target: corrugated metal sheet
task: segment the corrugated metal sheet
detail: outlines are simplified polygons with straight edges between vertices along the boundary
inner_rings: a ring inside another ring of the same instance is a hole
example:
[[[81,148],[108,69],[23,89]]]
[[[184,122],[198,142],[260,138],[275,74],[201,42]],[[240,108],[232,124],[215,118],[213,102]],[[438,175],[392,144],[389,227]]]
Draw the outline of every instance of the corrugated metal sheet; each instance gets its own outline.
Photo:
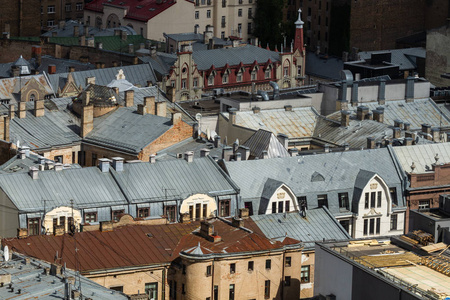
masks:
[[[262,110],[256,114],[251,111],[240,111],[236,112],[236,124],[240,126],[256,130],[263,129],[272,132],[276,135],[280,133],[286,134],[290,138],[308,137],[312,136],[317,120],[318,114],[313,107],[307,107],[303,108],[293,108],[292,111],[287,111],[283,109]],[[228,118],[229,118],[229,113],[222,113]]]
[[[352,238],[349,235],[337,222],[334,217],[327,213],[323,208],[308,210],[306,216],[307,217],[302,217],[298,212],[294,212],[285,214],[278,214],[256,215],[250,217],[250,220],[246,221],[245,226],[252,229],[256,226],[263,232],[265,236],[272,239],[283,238],[286,236],[299,240],[305,243],[305,248],[313,248],[316,241],[331,240],[347,240]]]
[[[112,173],[121,187],[128,199],[132,202],[155,201],[179,199],[183,199],[193,194],[200,193],[209,194],[213,196],[218,195],[228,195],[236,193],[236,189],[225,174],[221,172],[215,162],[209,157],[197,158],[190,163],[183,159],[160,161],[154,164],[147,163],[125,164],[123,172],[117,172],[112,169]]]
[[[438,164],[446,164],[450,163],[450,143],[437,143],[431,144],[409,146],[397,147],[393,147],[395,153],[401,166],[405,172],[412,172],[411,166],[414,161],[415,167],[413,173],[424,173],[432,171],[432,164],[436,163],[435,156],[438,155]]]
[[[241,190],[242,203],[254,199],[261,198],[264,186],[268,178],[283,182],[291,189],[296,196],[306,196],[309,210],[317,207],[317,195],[328,194],[328,207],[333,214],[340,213],[338,196],[339,192],[347,192],[351,200],[356,178],[360,169],[364,169],[378,174],[386,183],[390,187],[395,187],[397,191],[398,206],[404,206],[404,200],[401,193],[402,189],[401,178],[398,174],[395,164],[387,148],[372,149],[372,150],[336,152],[312,155],[291,157],[253,160],[237,162],[224,162],[232,180],[238,183]],[[324,181],[311,182],[312,175],[316,172],[324,177]]]

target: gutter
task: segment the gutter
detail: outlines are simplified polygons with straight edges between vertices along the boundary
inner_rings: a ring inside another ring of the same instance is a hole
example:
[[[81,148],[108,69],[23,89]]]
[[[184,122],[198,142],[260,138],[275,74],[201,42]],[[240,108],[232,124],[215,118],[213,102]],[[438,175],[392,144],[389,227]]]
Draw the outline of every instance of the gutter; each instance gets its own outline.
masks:
[[[158,264],[142,266],[133,266],[125,267],[110,269],[102,269],[98,270],[81,272],[84,276],[91,275],[105,275],[106,272],[106,275],[113,273],[122,272],[127,272],[131,271],[140,270],[151,268],[163,268],[171,265],[169,264],[171,263],[158,263]]]

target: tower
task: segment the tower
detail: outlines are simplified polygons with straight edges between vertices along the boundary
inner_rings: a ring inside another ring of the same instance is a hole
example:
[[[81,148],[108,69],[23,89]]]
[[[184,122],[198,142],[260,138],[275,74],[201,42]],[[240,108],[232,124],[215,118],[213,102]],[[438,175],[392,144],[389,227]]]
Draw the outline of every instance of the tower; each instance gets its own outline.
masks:
[[[294,44],[294,52],[296,49],[300,49],[298,50],[303,53],[304,49],[303,34],[303,26],[304,22],[301,19],[301,9],[299,9],[298,12],[299,12],[298,19],[295,23],[296,26]]]

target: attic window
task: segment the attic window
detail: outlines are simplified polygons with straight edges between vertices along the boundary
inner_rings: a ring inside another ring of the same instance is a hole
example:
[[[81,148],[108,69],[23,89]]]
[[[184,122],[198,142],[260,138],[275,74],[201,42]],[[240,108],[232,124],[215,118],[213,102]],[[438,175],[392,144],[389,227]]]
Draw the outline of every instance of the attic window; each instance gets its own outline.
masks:
[[[317,172],[314,172],[312,176],[311,177],[311,182],[325,181],[323,180],[325,180],[324,176]]]

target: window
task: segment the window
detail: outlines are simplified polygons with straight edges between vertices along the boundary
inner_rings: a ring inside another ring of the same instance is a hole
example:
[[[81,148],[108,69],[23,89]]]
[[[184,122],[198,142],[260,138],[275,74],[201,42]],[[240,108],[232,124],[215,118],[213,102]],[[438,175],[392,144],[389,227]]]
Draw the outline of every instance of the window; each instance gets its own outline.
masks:
[[[289,74],[289,67],[285,66],[283,70],[285,70],[283,72],[284,76],[288,76]]]
[[[182,274],[185,275],[186,273],[186,265],[182,264]]]
[[[376,218],[376,234],[380,234],[380,226],[381,218]]]
[[[255,69],[254,71],[252,71],[251,75],[251,79],[252,81],[257,80],[257,73]]]
[[[298,205],[301,210],[303,209],[307,209],[307,197],[305,196],[301,196],[297,197],[297,199]]]
[[[267,259],[265,264],[265,268],[267,269],[271,269],[271,260],[269,259]]]
[[[137,216],[140,218],[145,218],[149,216],[149,210],[151,210],[147,207],[145,208],[138,208]]]
[[[207,266],[206,271],[206,275],[207,277],[211,276],[212,267],[211,266]]]
[[[364,219],[364,222],[363,235],[367,235],[368,233],[368,219]]]
[[[234,274],[236,271],[236,265],[237,264],[233,263],[231,264],[230,265],[230,274]]]
[[[54,26],[55,22],[54,24],[54,20],[48,20],[47,23],[48,28],[49,27]]]
[[[228,74],[224,74],[222,79],[222,83],[225,84],[229,83],[228,82]]]
[[[95,212],[88,212],[90,213],[85,213],[85,223],[92,223],[97,222],[97,213]]]
[[[369,234],[372,235],[374,234],[375,230],[375,219],[373,218],[371,219],[369,219]]]
[[[63,163],[63,155],[58,155],[60,156],[55,156],[54,159],[55,162],[59,163]]]
[[[203,204],[202,211],[202,215],[203,219],[206,219],[207,217],[207,210],[208,212],[207,208],[207,204]]]
[[[65,11],[67,12],[71,12],[72,8],[71,3],[67,4],[65,6]]]
[[[119,221],[119,216],[120,214],[124,214],[124,209],[120,209],[122,210],[113,210],[112,213],[112,220],[115,221]]]
[[[148,296],[150,300],[154,300],[158,299],[158,284],[157,282],[154,282],[150,283],[146,283],[145,286],[145,292]]]
[[[226,16],[222,16],[221,21],[221,27],[224,28],[226,27]]]
[[[285,267],[291,267],[291,257],[285,257]]]
[[[390,230],[397,230],[398,219],[398,215],[397,214],[393,214],[391,215],[390,224]]]
[[[229,287],[229,300],[234,300],[235,298],[234,299],[235,291],[235,284],[230,284]]]
[[[324,195],[318,195],[317,197],[318,203],[318,207],[320,208],[324,206],[328,208],[328,205],[327,194],[322,194]]]
[[[81,2],[77,3],[76,4],[76,10],[78,11],[82,11],[83,9],[83,3]]]
[[[265,72],[265,79],[269,79],[271,76],[271,70],[268,68]]]
[[[182,294],[184,294],[186,293],[185,287],[185,285],[183,282],[182,287],[182,292],[181,290]]]
[[[397,192],[395,186],[394,188],[390,188],[390,190],[389,188],[390,194],[392,201],[393,204],[397,204]]]
[[[210,85],[210,86],[214,84],[214,75],[211,74],[208,78],[208,85]]]
[[[365,209],[368,209],[369,207],[369,194],[367,191],[365,194]]]
[[[199,11],[195,11],[195,19],[199,19]]]
[[[222,7],[226,7],[226,0],[222,0]]]
[[[225,33],[223,30],[221,33],[221,39],[225,39]]]
[[[253,261],[249,261],[248,264],[248,271],[253,271],[254,269],[254,262]]]
[[[278,203],[274,202],[272,204],[272,213],[276,213],[277,211],[277,204]]]
[[[186,89],[186,79],[182,79],[182,84],[181,85],[182,89]]]
[[[290,211],[290,202],[291,201],[287,200],[285,202],[285,211],[288,212]]]
[[[239,4],[243,4],[243,0],[239,0]]]
[[[284,203],[283,201],[279,201],[278,204],[278,212],[280,213],[284,212],[284,208],[282,207],[284,207]]]
[[[340,220],[339,222],[341,225],[346,231],[347,232],[349,232],[350,225],[350,221],[348,220]]]
[[[47,8],[47,12],[48,14],[55,13],[55,5],[49,5]]]
[[[306,265],[301,267],[301,283],[306,283],[310,282],[310,265]]]
[[[29,218],[27,224],[28,222],[28,235],[39,235],[40,233],[40,218]]]
[[[111,286],[113,287],[109,287],[109,289],[120,292],[123,292],[123,286]]]
[[[379,191],[377,193],[377,207],[381,207],[382,193],[383,192]]]
[[[285,286],[290,286],[291,284],[291,276],[285,276],[285,281],[284,279],[285,283]]]
[[[375,207],[376,197],[376,192],[371,192],[370,207],[373,208]]]
[[[204,5],[205,5],[206,1],[205,0],[201,0],[201,4]]]
[[[238,9],[238,17],[242,17],[242,9]]]
[[[311,16],[311,8],[309,6],[308,11],[308,16]]]
[[[339,205],[340,209],[349,210],[349,204],[348,193],[339,193],[338,195],[339,201]]]
[[[165,214],[167,217],[167,219],[170,223],[175,222],[176,222],[176,206],[174,205],[170,205],[172,206],[165,206]]]
[[[267,299],[270,297],[270,280],[266,280],[265,282],[264,293],[264,298]]]
[[[91,156],[91,166],[96,166],[97,164],[97,155],[96,153],[92,153]]]
[[[419,204],[418,208],[419,210],[422,209],[426,209],[430,208],[430,201],[428,200],[422,200],[418,202],[420,203]]]
[[[252,34],[252,23],[248,23],[247,32],[248,34]]]
[[[238,25],[238,33],[239,37],[242,31],[242,25],[240,22]]]
[[[237,82],[241,82],[242,80],[242,73],[240,70],[237,75],[236,80]]]
[[[248,18],[251,19],[252,19],[252,8],[248,8]]]
[[[221,217],[225,217],[230,215],[230,199],[226,199],[228,200],[219,200],[219,216]]]
[[[196,78],[193,78],[193,87],[196,88],[198,87],[198,77],[194,77]]]
[[[175,87],[175,80],[171,80],[171,87]]]
[[[214,300],[218,300],[218,287],[216,284],[214,287]]]
[[[211,18],[211,10],[207,10],[207,18]]]
[[[169,289],[169,295],[170,299],[176,299],[177,297],[177,282],[175,281],[171,281],[170,279],[169,284],[170,291]]]
[[[253,215],[253,211],[252,202],[245,202],[244,205],[246,209],[248,209],[249,212],[249,216],[252,216]]]

